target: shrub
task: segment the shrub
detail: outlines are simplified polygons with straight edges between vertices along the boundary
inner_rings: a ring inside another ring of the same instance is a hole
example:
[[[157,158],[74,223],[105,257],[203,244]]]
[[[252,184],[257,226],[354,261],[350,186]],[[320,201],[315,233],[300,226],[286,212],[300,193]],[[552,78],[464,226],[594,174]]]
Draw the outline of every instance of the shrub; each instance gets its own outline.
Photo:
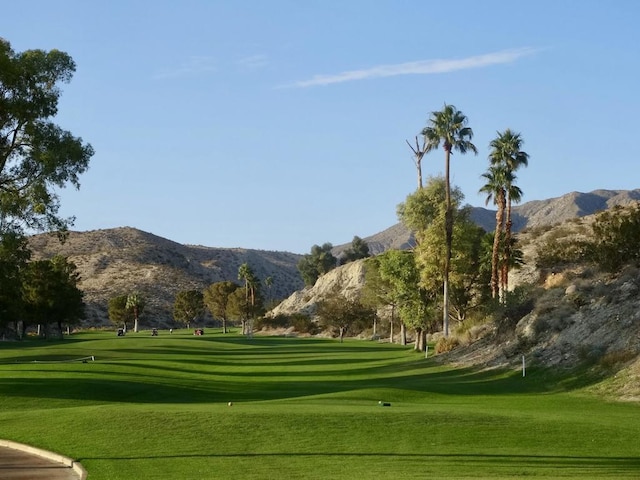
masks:
[[[316,322],[315,322],[310,318],[306,315],[302,314],[295,314],[291,316],[290,321],[291,326],[293,326],[296,332],[305,334],[309,334],[313,335],[319,333],[319,328]]]
[[[592,257],[590,244],[584,241],[570,240],[559,238],[550,237],[544,240],[546,241],[539,247],[536,262],[537,268],[554,268],[563,265],[587,263],[590,257]]]
[[[274,317],[264,317],[258,318],[255,322],[254,327],[256,330],[269,329],[285,328],[289,326],[289,318],[284,315],[278,315]]]
[[[541,288],[529,284],[516,287],[513,291],[506,293],[505,303],[493,302],[490,313],[494,320],[499,334],[503,334],[513,330],[520,319],[532,312],[535,306],[535,299],[540,296]]]
[[[460,343],[457,337],[442,337],[436,342],[435,350],[437,354],[445,353],[450,351],[457,347]]]
[[[600,365],[605,368],[610,369],[619,365],[627,363],[632,360],[636,358],[637,353],[631,350],[618,350],[616,351],[610,352],[602,356],[600,360]]]

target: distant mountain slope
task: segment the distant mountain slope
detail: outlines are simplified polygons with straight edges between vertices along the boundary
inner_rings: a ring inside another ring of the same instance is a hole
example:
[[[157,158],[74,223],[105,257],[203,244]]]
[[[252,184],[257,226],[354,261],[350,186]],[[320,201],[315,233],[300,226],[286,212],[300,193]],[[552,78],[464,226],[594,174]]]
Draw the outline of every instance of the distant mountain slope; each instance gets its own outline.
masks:
[[[185,245],[133,228],[124,227],[84,232],[71,232],[66,243],[60,244],[56,237],[47,234],[35,235],[29,239],[35,259],[61,254],[70,258],[78,267],[82,278],[80,286],[85,293],[85,299],[88,306],[88,324],[99,325],[108,323],[107,308],[108,298],[138,290],[148,298],[148,307],[141,320],[143,324],[154,325],[166,324],[171,321],[173,304],[176,292],[186,289],[202,289],[214,282],[225,280],[238,282],[237,273],[240,265],[246,261],[262,281],[269,275],[273,280],[272,290],[264,295],[273,299],[282,299],[303,288],[303,282],[296,266],[302,255],[290,253],[236,248],[232,249]],[[515,230],[555,224],[577,217],[585,216],[616,205],[625,205],[640,200],[640,189],[632,190],[598,190],[588,193],[573,192],[554,199],[528,202],[513,208]],[[414,244],[412,235],[399,223],[366,239],[372,253],[377,254],[389,249],[407,249]],[[472,219],[487,231],[494,230],[495,211],[483,208],[472,208]],[[334,255],[345,250],[350,244],[334,247]]]
[[[270,291],[264,291],[264,295],[273,298],[284,298],[304,286],[296,266],[301,256],[293,253],[240,249],[226,249],[183,245],[134,228],[125,227],[85,232],[71,232],[66,242],[62,245],[55,236],[43,234],[30,237],[30,245],[34,253],[34,259],[50,257],[57,254],[66,256],[77,265],[81,276],[80,288],[85,292],[85,300],[88,306],[88,324],[97,325],[108,323],[107,307],[109,298],[138,290],[144,295],[148,303],[141,320],[143,324],[154,325],[168,324],[171,320],[173,304],[177,291],[189,289],[203,289],[212,283],[225,280],[238,283],[238,268],[243,263],[247,262],[262,281],[269,276],[274,280]]]
[[[612,207],[616,205],[627,205],[636,201],[640,201],[640,189],[632,190],[596,190],[588,193],[572,192],[559,197],[545,200],[536,200],[513,206],[512,213],[514,231],[520,231],[526,228],[554,225],[573,218],[586,216]],[[398,223],[382,232],[363,238],[369,244],[371,253],[377,254],[389,249],[404,249],[414,244],[412,236],[402,224]],[[488,232],[495,230],[495,210],[479,207],[472,207],[471,219]],[[335,246],[334,254],[341,252],[351,244]]]

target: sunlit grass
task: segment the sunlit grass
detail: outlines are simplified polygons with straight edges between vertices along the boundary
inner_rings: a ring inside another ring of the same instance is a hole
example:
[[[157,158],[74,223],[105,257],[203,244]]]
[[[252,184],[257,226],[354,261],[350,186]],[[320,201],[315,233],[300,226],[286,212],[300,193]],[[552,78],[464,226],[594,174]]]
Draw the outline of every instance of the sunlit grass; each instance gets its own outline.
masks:
[[[374,342],[268,337],[247,338],[216,333],[199,337],[178,333],[151,337],[147,332],[118,338],[113,333],[82,333],[60,342],[31,341],[0,344],[0,436],[58,452],[82,461],[91,479],[248,479],[407,478],[516,478],[524,475],[545,478],[640,478],[640,407],[635,404],[609,403],[570,389],[587,380],[564,377],[561,384],[555,374],[533,368],[524,379],[520,372],[480,371],[444,368],[400,346]],[[94,356],[96,361],[60,363],[67,360]]]

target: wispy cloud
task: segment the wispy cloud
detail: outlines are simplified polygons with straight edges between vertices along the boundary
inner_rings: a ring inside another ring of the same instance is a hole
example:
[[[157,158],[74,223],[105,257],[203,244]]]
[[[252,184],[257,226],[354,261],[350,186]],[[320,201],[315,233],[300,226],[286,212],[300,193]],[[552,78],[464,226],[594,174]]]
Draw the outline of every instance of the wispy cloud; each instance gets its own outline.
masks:
[[[242,58],[237,61],[237,64],[242,67],[248,69],[256,69],[266,67],[268,64],[268,57],[263,54],[258,54]]]
[[[160,71],[153,75],[153,79],[159,79],[174,78],[186,76],[190,76],[213,72],[217,70],[214,59],[212,57],[202,56],[191,56],[183,63],[173,68],[168,68]]]
[[[425,60],[396,64],[374,66],[367,69],[347,71],[338,74],[322,75],[315,75],[311,79],[299,81],[282,86],[292,88],[300,88],[316,86],[322,86],[339,83],[376,78],[406,75],[421,75],[446,73],[463,70],[487,67],[492,65],[512,63],[523,57],[536,53],[539,50],[532,48],[521,48],[496,52],[459,59],[443,59]]]

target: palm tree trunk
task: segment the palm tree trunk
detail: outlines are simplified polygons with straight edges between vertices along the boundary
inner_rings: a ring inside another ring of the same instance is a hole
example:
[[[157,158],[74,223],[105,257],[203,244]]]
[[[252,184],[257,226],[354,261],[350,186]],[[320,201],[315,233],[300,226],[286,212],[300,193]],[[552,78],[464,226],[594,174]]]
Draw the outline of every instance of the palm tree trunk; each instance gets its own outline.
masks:
[[[511,211],[511,200],[510,196],[507,196],[506,213],[506,219],[504,243],[503,257],[501,281],[502,285],[502,299],[506,298],[506,293],[508,290],[508,279],[511,251],[511,232],[512,228]]]
[[[445,143],[445,198],[446,202],[445,221],[445,242],[446,246],[444,263],[443,296],[443,329],[445,338],[449,336],[449,276],[452,242],[453,220],[451,203],[450,180],[450,154],[451,146]]]
[[[503,199],[498,199],[496,217],[496,223],[492,253],[491,289],[494,300],[498,296],[499,288],[499,255],[500,239],[502,231],[504,218],[503,203]]]

